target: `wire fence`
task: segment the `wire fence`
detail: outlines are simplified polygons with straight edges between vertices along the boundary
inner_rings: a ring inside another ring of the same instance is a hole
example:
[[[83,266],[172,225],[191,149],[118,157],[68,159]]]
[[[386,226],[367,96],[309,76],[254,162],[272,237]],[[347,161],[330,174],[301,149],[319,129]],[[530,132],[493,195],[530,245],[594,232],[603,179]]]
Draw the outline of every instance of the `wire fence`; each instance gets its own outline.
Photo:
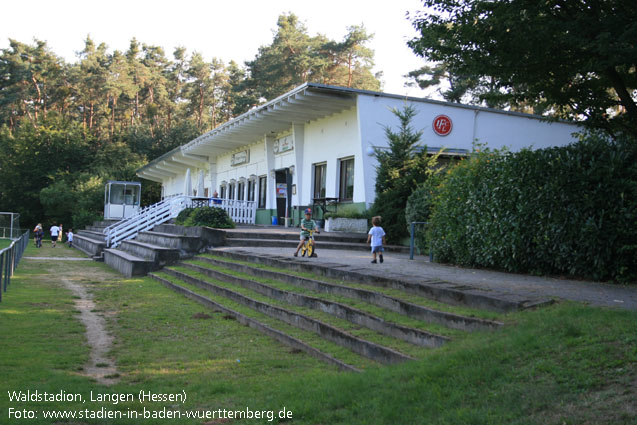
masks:
[[[0,302],[2,301],[3,293],[5,294],[10,284],[10,280],[13,275],[24,252],[29,242],[29,232],[28,230],[18,238],[12,241],[9,247],[0,250]]]

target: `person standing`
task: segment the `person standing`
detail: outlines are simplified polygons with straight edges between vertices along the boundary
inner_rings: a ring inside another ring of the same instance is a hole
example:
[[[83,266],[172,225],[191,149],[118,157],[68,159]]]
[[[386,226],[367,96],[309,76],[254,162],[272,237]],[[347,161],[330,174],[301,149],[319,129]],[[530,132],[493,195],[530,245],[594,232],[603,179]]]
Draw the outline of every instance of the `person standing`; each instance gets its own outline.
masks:
[[[55,248],[58,238],[59,234],[60,236],[61,231],[60,227],[54,224],[50,229],[52,247]]]
[[[72,248],[73,246],[73,239],[74,235],[71,228],[67,233],[67,240],[69,248]]]
[[[367,243],[371,245],[371,250],[373,258],[371,262],[373,264],[377,264],[377,252],[379,256],[380,263],[383,263],[384,260],[382,252],[384,251],[383,245],[385,244],[385,233],[382,227],[380,226],[381,222],[381,216],[374,216],[372,220],[373,227],[369,230],[368,236]]]
[[[39,248],[41,248],[42,244],[42,239],[44,234],[43,229],[41,223],[38,223],[34,229],[35,241],[35,246]]]
[[[62,243],[63,237],[63,226],[61,223],[59,226],[59,230],[57,242],[58,242]]]

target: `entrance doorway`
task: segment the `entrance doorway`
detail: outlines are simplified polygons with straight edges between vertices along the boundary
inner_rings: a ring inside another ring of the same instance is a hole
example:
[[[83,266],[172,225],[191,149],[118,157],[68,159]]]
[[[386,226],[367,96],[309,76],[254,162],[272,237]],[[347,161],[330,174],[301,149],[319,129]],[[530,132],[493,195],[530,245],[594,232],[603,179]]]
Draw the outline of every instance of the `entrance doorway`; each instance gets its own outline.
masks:
[[[291,188],[292,178],[288,168],[275,171],[276,202],[278,222],[279,225],[284,225],[286,214],[286,205],[287,207],[287,216],[290,217],[291,213]]]

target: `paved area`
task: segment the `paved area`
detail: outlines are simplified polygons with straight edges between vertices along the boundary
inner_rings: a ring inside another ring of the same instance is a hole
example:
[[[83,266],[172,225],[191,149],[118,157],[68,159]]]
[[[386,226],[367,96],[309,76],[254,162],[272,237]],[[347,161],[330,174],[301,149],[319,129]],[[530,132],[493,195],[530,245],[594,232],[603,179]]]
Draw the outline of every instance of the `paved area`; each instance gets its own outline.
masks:
[[[637,285],[616,285],[595,282],[550,278],[457,267],[428,262],[428,257],[418,256],[412,261],[407,254],[387,253],[383,264],[371,264],[371,254],[367,252],[320,249],[320,240],[317,238],[319,257],[309,261],[344,264],[364,268],[372,268],[377,272],[383,270],[389,275],[396,272],[421,278],[434,279],[490,290],[512,293],[533,298],[542,298],[547,297],[584,302],[592,305],[637,310]],[[238,247],[237,250],[249,251],[264,255],[271,254],[292,257],[293,250],[286,248],[256,247]]]

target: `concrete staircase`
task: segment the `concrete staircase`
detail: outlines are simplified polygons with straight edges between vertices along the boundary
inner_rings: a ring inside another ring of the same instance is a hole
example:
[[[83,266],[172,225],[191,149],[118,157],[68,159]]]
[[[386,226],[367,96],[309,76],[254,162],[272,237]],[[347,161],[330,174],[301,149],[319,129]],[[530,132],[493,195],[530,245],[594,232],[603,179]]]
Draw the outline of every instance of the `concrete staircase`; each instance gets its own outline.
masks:
[[[78,230],[75,234],[73,243],[74,247],[82,251],[97,261],[103,261],[103,251],[106,247],[106,239],[103,230],[107,227],[118,222],[118,220],[105,220],[103,221],[94,222],[92,226],[88,226],[83,230]]]
[[[234,249],[213,249],[149,275],[169,288],[212,309],[266,334],[289,346],[348,371],[358,371],[380,365],[389,365],[423,357],[427,352],[455,339],[460,339],[469,332],[491,332],[503,326],[505,317],[503,312],[541,305],[536,300],[499,299],[472,289],[460,294],[460,289],[446,286],[444,282],[409,282],[396,279],[376,279],[349,271],[346,266],[314,262],[310,260],[261,255]]]
[[[249,229],[238,227],[235,229],[226,230],[226,246],[235,247],[287,247],[291,249],[295,248],[299,242],[299,237],[300,231],[298,228],[264,227],[262,232],[255,232],[253,228]],[[315,236],[318,252],[322,249],[356,250],[365,251],[369,251],[369,247],[366,243],[367,238],[367,234],[355,233],[327,232],[322,232]],[[385,251],[408,253],[410,248],[402,246],[391,246],[385,246]]]
[[[141,232],[133,239],[125,240],[116,248],[103,248],[103,254],[104,262],[127,277],[138,276],[143,276],[152,271],[177,262],[182,259],[189,258],[208,247],[222,245],[224,240],[224,232],[213,229],[198,227],[188,227],[166,224],[154,226],[152,231]]]

